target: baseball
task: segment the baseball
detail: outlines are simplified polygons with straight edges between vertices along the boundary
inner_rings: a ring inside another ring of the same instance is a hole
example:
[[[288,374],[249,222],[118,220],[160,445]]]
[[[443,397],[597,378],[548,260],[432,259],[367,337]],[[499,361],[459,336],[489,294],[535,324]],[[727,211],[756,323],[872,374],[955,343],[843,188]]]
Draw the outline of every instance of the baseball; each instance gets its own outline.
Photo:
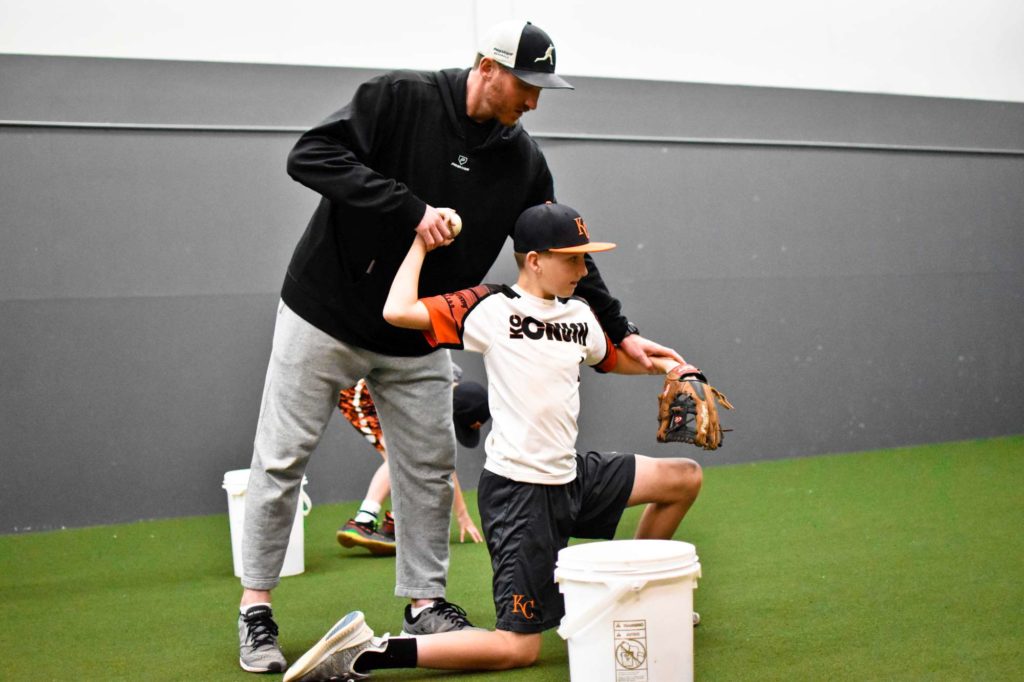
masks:
[[[445,219],[451,232],[452,238],[457,237],[462,228],[462,221],[460,216],[456,213],[454,209],[446,208],[439,208],[438,210]]]

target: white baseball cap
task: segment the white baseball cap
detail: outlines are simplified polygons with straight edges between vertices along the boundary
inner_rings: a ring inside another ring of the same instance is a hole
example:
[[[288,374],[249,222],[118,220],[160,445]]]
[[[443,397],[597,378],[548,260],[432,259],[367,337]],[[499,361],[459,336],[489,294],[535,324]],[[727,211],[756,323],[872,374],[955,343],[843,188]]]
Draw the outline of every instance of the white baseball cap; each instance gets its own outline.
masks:
[[[555,48],[548,34],[528,21],[513,20],[500,23],[488,30],[479,44],[478,54],[492,59],[507,68],[519,79],[533,86],[543,88],[574,89],[572,85],[555,74]]]

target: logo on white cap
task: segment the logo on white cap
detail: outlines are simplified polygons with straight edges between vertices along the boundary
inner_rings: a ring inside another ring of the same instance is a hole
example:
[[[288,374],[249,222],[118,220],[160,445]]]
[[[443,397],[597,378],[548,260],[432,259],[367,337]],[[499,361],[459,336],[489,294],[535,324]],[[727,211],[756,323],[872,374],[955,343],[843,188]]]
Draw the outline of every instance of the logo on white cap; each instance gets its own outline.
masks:
[[[488,30],[479,44],[478,54],[492,59],[508,69],[518,78],[528,84],[541,88],[559,88],[572,89],[573,86],[555,73],[557,55],[555,47],[549,36],[541,29],[530,22],[513,20],[500,23]]]

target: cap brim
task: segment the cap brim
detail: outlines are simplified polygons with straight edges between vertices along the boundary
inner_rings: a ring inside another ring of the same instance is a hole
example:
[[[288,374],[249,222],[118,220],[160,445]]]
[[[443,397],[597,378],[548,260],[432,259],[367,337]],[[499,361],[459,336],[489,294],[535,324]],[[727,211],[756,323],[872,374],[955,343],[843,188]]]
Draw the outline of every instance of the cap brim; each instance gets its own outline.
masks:
[[[455,426],[455,432],[458,442],[465,447],[470,448],[474,448],[479,444],[480,438],[480,430],[468,428],[456,423]]]
[[[506,67],[516,77],[530,85],[541,88],[552,89],[575,89],[572,85],[559,76],[553,73],[546,73]]]
[[[550,252],[561,253],[582,253],[607,251],[616,248],[617,244],[606,242],[590,242],[577,246],[548,249]]]

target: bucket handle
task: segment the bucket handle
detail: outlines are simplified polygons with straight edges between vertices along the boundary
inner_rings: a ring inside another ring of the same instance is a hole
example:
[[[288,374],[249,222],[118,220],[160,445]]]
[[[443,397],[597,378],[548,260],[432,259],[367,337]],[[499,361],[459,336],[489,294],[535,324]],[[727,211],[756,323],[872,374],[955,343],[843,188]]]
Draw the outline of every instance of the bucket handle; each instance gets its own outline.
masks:
[[[567,640],[579,634],[595,622],[602,618],[610,612],[626,593],[639,591],[647,584],[646,580],[616,582],[608,585],[610,589],[605,595],[580,613],[565,616],[562,620],[557,632],[562,639]]]

